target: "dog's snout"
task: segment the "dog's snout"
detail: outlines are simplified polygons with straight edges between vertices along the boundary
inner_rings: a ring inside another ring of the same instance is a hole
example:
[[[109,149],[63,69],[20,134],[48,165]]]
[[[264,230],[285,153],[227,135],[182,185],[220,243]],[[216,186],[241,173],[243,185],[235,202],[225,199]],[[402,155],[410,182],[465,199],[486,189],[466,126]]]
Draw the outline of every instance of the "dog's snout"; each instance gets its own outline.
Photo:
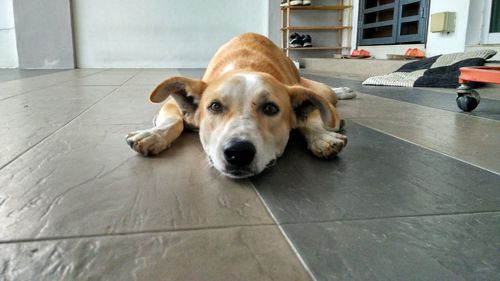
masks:
[[[256,148],[251,142],[243,140],[230,140],[223,146],[223,150],[224,156],[227,162],[231,165],[239,167],[244,166],[250,164],[253,160],[255,156],[256,152]]]

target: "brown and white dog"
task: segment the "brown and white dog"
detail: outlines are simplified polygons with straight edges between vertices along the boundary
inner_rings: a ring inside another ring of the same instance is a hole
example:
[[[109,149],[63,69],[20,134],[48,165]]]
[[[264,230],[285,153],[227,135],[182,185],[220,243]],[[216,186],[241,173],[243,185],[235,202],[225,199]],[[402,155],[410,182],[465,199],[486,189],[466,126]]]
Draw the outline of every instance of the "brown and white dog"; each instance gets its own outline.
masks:
[[[172,77],[159,84],[150,95],[150,100],[155,103],[166,101],[155,120],[153,128],[129,133],[127,137],[128,144],[135,150],[144,155],[155,155],[169,147],[185,128],[198,128],[202,145],[212,165],[224,175],[234,178],[243,178],[258,174],[275,162],[285,149],[291,129],[297,128],[305,138],[312,153],[320,158],[329,158],[338,154],[346,146],[347,138],[337,132],[343,127],[343,121],[339,118],[334,106],[338,99],[351,98],[356,95],[348,88],[331,88],[321,83],[302,78],[291,60],[284,55],[282,50],[265,37],[257,34],[247,33],[234,38],[219,49],[211,61],[202,79],[198,80],[182,77]]]

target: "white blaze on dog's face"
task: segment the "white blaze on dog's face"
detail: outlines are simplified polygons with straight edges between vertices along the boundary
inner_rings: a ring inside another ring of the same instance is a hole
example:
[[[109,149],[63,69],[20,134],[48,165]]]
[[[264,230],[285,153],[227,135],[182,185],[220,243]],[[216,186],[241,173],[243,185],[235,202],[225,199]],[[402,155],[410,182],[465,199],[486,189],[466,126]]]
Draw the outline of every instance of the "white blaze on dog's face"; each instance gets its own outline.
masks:
[[[204,149],[214,167],[226,176],[237,178],[247,177],[259,173],[275,162],[276,158],[282,154],[286,146],[293,123],[295,121],[288,91],[284,86],[277,83],[269,77],[256,73],[234,74],[206,88],[202,96],[198,108],[200,132],[200,138]]]

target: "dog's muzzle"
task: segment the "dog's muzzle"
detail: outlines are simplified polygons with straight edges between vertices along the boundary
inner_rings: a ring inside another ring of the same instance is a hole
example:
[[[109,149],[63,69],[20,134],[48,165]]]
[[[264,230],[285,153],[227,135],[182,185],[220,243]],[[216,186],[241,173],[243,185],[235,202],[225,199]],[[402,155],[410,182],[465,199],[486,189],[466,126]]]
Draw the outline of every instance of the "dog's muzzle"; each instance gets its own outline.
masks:
[[[223,151],[224,157],[227,163],[232,166],[237,167],[242,167],[247,166],[252,163],[256,153],[256,149],[254,145],[250,142],[245,140],[239,140],[231,140],[223,145]]]

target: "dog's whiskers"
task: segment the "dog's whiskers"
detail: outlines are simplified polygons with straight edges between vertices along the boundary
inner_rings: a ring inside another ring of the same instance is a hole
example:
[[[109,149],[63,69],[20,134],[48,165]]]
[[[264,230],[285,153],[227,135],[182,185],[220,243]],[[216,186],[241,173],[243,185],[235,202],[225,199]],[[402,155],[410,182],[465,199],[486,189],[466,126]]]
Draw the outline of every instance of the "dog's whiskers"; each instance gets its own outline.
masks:
[[[208,166],[207,167],[213,168],[211,167],[214,167],[214,163],[211,157],[207,155],[207,159],[206,157],[207,161],[204,163]]]

